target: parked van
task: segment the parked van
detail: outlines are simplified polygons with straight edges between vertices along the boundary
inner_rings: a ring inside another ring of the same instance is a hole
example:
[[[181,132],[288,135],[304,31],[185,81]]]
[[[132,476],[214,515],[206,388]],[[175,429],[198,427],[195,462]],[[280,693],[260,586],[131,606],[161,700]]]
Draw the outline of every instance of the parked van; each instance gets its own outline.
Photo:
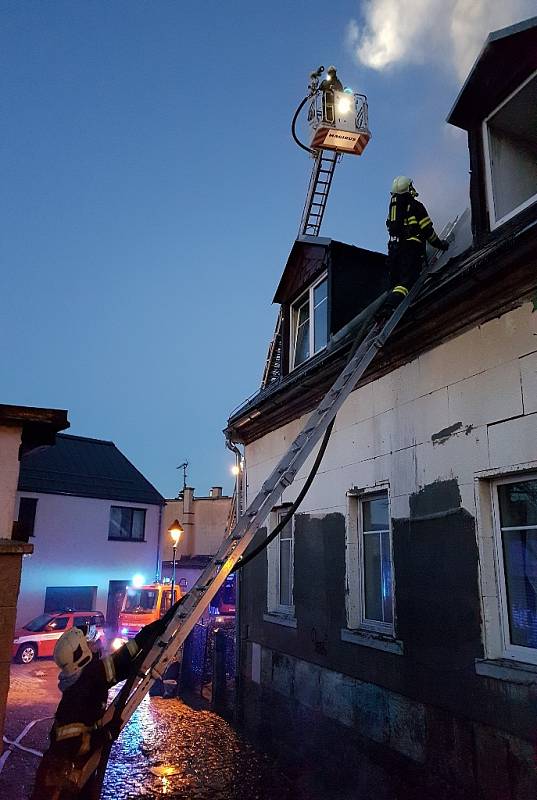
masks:
[[[171,608],[171,583],[156,583],[138,587],[128,586],[126,590],[118,620],[118,638],[114,640],[112,647],[116,649],[127,640],[132,638],[146,625],[162,617]],[[180,599],[183,593],[177,583],[174,588],[174,602]]]

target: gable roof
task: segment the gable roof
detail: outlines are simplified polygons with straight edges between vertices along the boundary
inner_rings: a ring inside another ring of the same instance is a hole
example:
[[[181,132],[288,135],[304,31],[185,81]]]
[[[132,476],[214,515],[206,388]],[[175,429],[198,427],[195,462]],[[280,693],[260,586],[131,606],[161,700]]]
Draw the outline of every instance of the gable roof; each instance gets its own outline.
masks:
[[[57,434],[55,446],[26,455],[22,458],[18,485],[19,491],[77,496],[158,505],[164,505],[164,498],[122,453],[113,442],[65,434]]]
[[[449,123],[466,130],[483,119],[492,111],[537,68],[537,17],[533,17],[490,34],[472,68],[447,118]]]

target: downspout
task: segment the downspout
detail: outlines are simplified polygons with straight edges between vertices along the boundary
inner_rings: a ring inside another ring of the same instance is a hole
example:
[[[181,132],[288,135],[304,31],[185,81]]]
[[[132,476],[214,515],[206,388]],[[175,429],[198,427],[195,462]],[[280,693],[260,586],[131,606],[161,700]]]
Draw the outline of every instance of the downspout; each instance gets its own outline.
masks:
[[[236,595],[235,612],[235,655],[235,713],[237,715],[240,701],[241,679],[241,666],[242,648],[240,604],[241,600],[241,594],[240,587],[242,579],[242,573],[239,569],[239,574],[235,573],[235,591]],[[244,469],[244,459],[242,454],[238,447],[232,442],[229,434],[226,434],[226,447],[235,454],[236,464],[238,471],[236,478],[236,516],[235,525],[239,521],[241,507],[240,496],[243,490],[243,479],[240,468]]]
[[[164,504],[159,506],[159,523],[158,527],[157,548],[156,574],[156,583],[160,583],[161,573],[161,567],[160,550],[161,536],[162,518]]]

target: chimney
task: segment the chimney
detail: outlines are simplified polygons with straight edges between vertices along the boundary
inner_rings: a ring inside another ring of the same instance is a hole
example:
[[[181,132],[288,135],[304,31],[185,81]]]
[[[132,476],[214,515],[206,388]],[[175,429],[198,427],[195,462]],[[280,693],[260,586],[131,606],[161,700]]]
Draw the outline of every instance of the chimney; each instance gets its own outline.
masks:
[[[194,488],[190,487],[185,487],[183,493],[183,510],[185,514],[192,513],[193,511],[192,505],[193,501],[194,492]]]
[[[210,497],[213,499],[220,499],[222,496],[222,487],[217,486],[213,486],[210,491]]]

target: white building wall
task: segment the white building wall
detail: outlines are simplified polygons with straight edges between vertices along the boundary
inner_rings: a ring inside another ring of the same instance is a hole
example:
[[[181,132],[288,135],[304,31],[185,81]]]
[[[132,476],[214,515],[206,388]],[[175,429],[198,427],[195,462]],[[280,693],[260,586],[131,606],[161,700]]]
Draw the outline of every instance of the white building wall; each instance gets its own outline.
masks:
[[[22,427],[0,426],[0,538],[11,539],[18,479],[20,466],[19,457],[19,449],[21,442]]]
[[[537,313],[532,313],[531,303],[521,307],[446,342],[380,379],[353,392],[339,412],[334,430],[317,476],[300,509],[300,513],[346,512],[346,492],[352,487],[366,488],[389,481],[393,517],[408,517],[410,496],[434,481],[457,478],[464,508],[476,516],[474,484],[477,473],[496,468],[510,470],[518,464],[537,462]],[[248,497],[250,501],[306,421],[305,416],[263,437],[246,447]],[[283,493],[282,502],[290,502],[296,497],[312,464],[315,452],[300,471],[292,486]]]
[[[157,559],[160,507],[124,501],[115,501],[59,495],[19,492],[19,496],[38,498],[34,534],[30,541],[34,546],[34,554],[24,558],[17,618],[17,626],[43,612],[46,586],[97,586],[96,610],[106,613],[110,580],[130,580],[135,573],[141,573],[149,583],[155,579]],[[146,509],[145,541],[108,541],[110,510],[112,505]]]

